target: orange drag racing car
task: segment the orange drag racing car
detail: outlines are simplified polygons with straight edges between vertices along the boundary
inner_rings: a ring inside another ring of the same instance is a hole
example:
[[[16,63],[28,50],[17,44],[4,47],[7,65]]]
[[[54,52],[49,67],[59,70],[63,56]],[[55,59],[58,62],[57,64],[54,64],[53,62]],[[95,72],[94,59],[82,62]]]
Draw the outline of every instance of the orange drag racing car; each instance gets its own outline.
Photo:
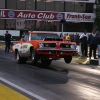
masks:
[[[76,43],[75,42],[65,41],[63,39],[62,40],[58,34],[51,32],[30,32],[26,34],[17,42],[17,43],[12,46],[12,52],[14,53],[16,62],[19,63],[26,63],[26,61],[31,60],[33,64],[35,64],[40,60],[43,64],[50,65],[52,61],[53,60],[57,60],[61,58],[64,58],[64,60],[66,63],[70,63],[72,59],[72,55],[73,56],[77,54],[76,45]]]

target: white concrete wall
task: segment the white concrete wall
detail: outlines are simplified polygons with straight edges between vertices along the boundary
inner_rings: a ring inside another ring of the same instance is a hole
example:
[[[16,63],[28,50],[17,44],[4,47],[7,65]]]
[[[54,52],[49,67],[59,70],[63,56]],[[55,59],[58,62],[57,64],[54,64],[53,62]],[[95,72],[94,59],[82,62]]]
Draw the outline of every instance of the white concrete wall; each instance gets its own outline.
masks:
[[[8,30],[9,33],[13,36],[20,36],[20,31],[18,30]],[[3,36],[6,32],[6,30],[0,30],[0,36]]]

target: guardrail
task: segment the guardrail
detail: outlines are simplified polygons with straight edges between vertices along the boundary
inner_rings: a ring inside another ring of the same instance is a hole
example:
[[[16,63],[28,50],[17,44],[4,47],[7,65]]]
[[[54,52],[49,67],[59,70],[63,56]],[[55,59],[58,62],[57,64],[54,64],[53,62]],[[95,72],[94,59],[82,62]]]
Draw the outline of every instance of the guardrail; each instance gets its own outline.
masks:
[[[14,43],[19,42],[17,41],[10,41]],[[4,41],[0,41],[2,43],[6,42]]]

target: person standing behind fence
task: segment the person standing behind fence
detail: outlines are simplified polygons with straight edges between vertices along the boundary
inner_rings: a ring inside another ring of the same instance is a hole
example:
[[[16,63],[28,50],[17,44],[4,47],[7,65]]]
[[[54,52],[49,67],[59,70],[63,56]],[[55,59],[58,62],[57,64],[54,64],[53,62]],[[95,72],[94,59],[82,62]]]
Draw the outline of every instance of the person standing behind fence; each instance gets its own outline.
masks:
[[[74,41],[75,41],[78,46],[79,44],[79,37],[80,39],[79,34],[75,33],[77,34],[74,36]]]
[[[93,49],[93,53],[94,59],[98,59],[96,57],[96,51],[98,43],[98,36],[95,32],[95,29],[94,31],[93,29],[92,34],[89,35],[88,44],[89,42],[90,50],[89,55],[89,59],[91,59],[92,55],[92,51]]]
[[[100,33],[98,33],[98,48],[97,46],[98,50],[98,58],[100,58]]]
[[[87,58],[88,46],[88,39],[87,30],[84,30],[84,32],[80,37],[81,42],[81,46],[82,56],[86,56]]]
[[[74,34],[71,34],[70,37],[71,42],[74,42]]]
[[[66,41],[70,41],[70,35],[67,33],[66,37]]]
[[[4,35],[5,47],[5,53],[9,53],[11,43],[12,37],[12,36],[9,32],[8,34],[8,29]]]

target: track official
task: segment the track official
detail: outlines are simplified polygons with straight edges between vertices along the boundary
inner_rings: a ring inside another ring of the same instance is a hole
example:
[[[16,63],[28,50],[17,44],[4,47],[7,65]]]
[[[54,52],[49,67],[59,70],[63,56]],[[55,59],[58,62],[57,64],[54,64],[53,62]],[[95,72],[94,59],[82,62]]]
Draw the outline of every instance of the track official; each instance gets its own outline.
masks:
[[[12,36],[9,32],[8,34],[8,29],[4,35],[5,47],[5,53],[9,53],[11,43],[12,37]]]

